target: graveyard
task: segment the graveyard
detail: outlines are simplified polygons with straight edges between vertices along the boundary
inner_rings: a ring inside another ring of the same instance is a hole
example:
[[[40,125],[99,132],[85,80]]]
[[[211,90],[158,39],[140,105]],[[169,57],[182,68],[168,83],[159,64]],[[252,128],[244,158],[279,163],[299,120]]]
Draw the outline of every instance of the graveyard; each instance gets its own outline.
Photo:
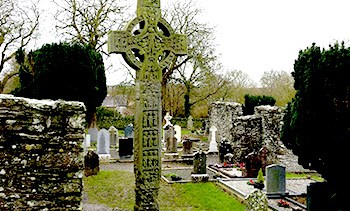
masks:
[[[239,158],[234,159],[233,149],[230,142],[226,140],[222,140],[218,144],[216,135],[225,132],[212,125],[208,130],[203,129],[202,136],[187,131],[193,131],[192,124],[190,118],[187,125],[190,129],[180,127],[171,123],[171,115],[165,114],[164,121],[161,144],[162,148],[161,181],[170,185],[190,183],[194,185],[204,183],[213,183],[218,188],[225,191],[229,195],[242,204],[249,206],[251,194],[256,190],[266,198],[266,206],[270,210],[307,210],[307,191],[308,187],[315,183],[322,181],[320,175],[315,171],[302,168],[297,162],[294,157],[287,153],[283,155],[270,155],[271,151],[276,152],[282,151],[277,149],[271,150],[265,145],[255,153],[249,153],[238,163]],[[115,165],[123,169],[122,165],[129,165],[129,171],[133,172],[132,166],[133,160],[133,142],[134,130],[132,125],[128,125],[120,132],[114,128],[110,128],[102,140],[99,135],[87,134],[89,142],[84,151],[95,150],[100,157],[100,165],[107,169],[119,168],[111,166]],[[254,183],[257,183],[259,170],[261,170],[263,187],[255,187]],[[212,115],[218,115],[209,117],[215,120],[222,119],[220,112],[211,112]],[[270,126],[269,130],[266,129],[262,134],[266,137],[270,136],[263,133],[275,133],[274,128]],[[261,107],[267,112],[276,112],[276,108],[270,107]],[[107,147],[100,154],[98,150],[100,145],[104,146],[107,141]],[[213,104],[213,110],[215,110],[217,105],[225,105],[225,102],[217,102]],[[91,136],[97,137],[96,144],[91,144]],[[90,130],[98,133],[108,130],[103,129],[99,130]],[[258,107],[256,116],[260,116],[259,109]],[[256,122],[256,117],[251,117],[252,121]],[[270,118],[275,119],[273,116],[264,114]],[[198,137],[207,137],[204,141]],[[238,114],[237,119],[244,118]],[[129,144],[121,143],[129,140]],[[270,142],[279,140],[268,139]],[[279,147],[285,148],[280,142]],[[245,133],[239,135],[254,135]],[[239,105],[235,104],[237,109],[239,110]],[[253,147],[257,143],[250,143]],[[262,121],[270,121],[268,118]],[[236,131],[234,128],[228,131]],[[239,153],[237,157],[243,157]],[[186,135],[182,134],[183,130]],[[108,156],[108,160],[104,159]]]
[[[175,10],[161,11],[161,0],[138,0],[135,4],[137,13],[127,23],[121,15],[128,6],[115,5],[107,1],[94,2],[80,1],[77,9],[76,1],[66,1],[55,16],[58,30],[66,29],[72,42],[45,44],[39,49],[28,52],[24,50],[39,25],[39,12],[32,1],[34,19],[26,29],[8,17],[16,15],[31,16],[21,8],[12,14],[16,4],[12,1],[6,2],[0,12],[6,12],[2,21],[9,29],[0,24],[1,70],[8,67],[11,74],[4,76],[0,84],[0,211],[25,210],[113,211],[174,210],[296,211],[342,210],[347,208],[347,183],[340,180],[345,171],[341,166],[347,160],[347,143],[350,137],[349,87],[350,48],[345,48],[344,42],[331,45],[329,51],[319,48],[313,42],[311,47],[299,51],[299,56],[294,65],[294,72],[286,79],[280,74],[278,87],[272,71],[262,77],[262,87],[255,86],[239,71],[232,71],[225,75],[217,73],[222,68],[215,54],[211,28],[193,21],[199,10],[186,10],[186,3],[175,5]],[[107,88],[105,72],[114,66],[105,66],[104,55],[112,59],[112,55],[121,56],[125,63],[124,67],[133,79],[112,90]],[[123,102],[117,102],[103,112],[98,109],[111,92]],[[4,93],[4,88],[9,79],[16,76],[18,80],[10,82],[11,91]],[[73,15],[72,25],[66,13],[59,14],[63,11]],[[242,76],[242,86],[234,83]],[[94,21],[87,20],[91,14]],[[188,27],[193,31],[181,30]],[[108,118],[101,117],[108,112]],[[180,27],[182,18],[186,19]]]

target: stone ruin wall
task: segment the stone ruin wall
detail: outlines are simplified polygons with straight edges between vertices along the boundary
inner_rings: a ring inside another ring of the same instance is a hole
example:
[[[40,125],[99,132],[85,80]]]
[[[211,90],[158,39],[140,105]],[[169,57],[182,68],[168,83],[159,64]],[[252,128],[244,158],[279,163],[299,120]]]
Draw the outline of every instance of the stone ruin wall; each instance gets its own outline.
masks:
[[[216,134],[216,142],[220,144],[221,139],[232,140],[232,136],[231,132],[230,132],[233,126],[233,121],[234,117],[241,116],[243,115],[242,107],[239,103],[233,102],[216,102],[211,105],[211,106],[209,110],[209,121],[210,127],[214,125],[217,129]]]
[[[233,149],[233,157],[234,161],[239,162],[249,153],[254,151],[258,152],[263,145],[266,145],[270,153],[268,153],[268,164],[276,163],[277,153],[279,153],[282,144],[280,141],[280,132],[283,116],[282,109],[275,106],[256,106],[254,115],[243,116],[242,105],[238,103],[228,102],[215,102],[211,104],[209,117],[210,127],[213,126],[217,127],[216,138],[218,145],[223,138],[230,142]]]
[[[85,107],[83,103],[77,102],[54,101],[46,100],[36,100],[0,94],[0,210],[82,210],[83,172],[83,144],[85,124]]]

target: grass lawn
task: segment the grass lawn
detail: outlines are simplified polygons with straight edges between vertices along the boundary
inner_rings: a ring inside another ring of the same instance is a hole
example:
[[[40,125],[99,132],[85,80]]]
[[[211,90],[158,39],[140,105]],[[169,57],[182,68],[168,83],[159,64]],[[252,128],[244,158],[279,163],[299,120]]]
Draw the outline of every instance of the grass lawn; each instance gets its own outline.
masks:
[[[179,183],[171,184],[161,181],[159,193],[159,200],[160,210],[173,211],[180,211],[184,210],[195,211],[211,211],[218,210],[223,211],[227,210],[244,211],[245,207],[241,202],[221,189],[212,182],[204,183],[189,183],[181,184]],[[102,204],[112,208],[117,208],[125,210],[133,210],[135,199],[134,189],[135,185],[134,174],[130,172],[120,171],[100,171],[96,176],[84,177],[84,191],[88,194],[89,203],[96,204]]]
[[[318,173],[291,173],[287,172],[286,175],[287,180],[289,178],[308,178],[321,182],[325,181],[324,180]]]

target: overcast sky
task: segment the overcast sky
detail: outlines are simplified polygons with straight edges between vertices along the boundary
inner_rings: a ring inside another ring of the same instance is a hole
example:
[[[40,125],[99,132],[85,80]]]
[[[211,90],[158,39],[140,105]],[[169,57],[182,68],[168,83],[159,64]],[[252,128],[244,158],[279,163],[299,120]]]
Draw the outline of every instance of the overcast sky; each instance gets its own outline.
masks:
[[[297,59],[299,51],[307,48],[314,42],[321,47],[328,48],[328,44],[333,44],[337,41],[345,41],[346,45],[349,46],[350,34],[350,0],[238,0],[197,0],[197,5],[204,10],[202,20],[210,25],[215,27],[215,33],[217,48],[216,50],[219,55],[219,58],[226,70],[241,70],[249,75],[255,82],[259,82],[260,78],[264,71],[274,70],[292,72],[294,61]],[[170,2],[175,0],[161,0],[162,8]],[[115,76],[107,80],[112,84]]]
[[[226,70],[241,70],[249,75],[255,82],[259,82],[262,72],[271,70],[292,72],[294,62],[297,58],[298,52],[310,46],[314,41],[318,46],[328,48],[328,44],[333,44],[337,41],[345,41],[348,47],[350,43],[350,0],[231,0],[196,0],[197,4],[203,11],[203,15],[200,20],[207,23],[211,26],[215,26],[215,42],[217,45],[216,51],[222,64],[223,64]],[[118,83],[124,78],[120,72],[107,75],[107,83],[110,85]],[[135,14],[137,0],[128,1],[135,4],[130,8],[130,12]],[[170,2],[175,0],[160,0],[163,8]]]

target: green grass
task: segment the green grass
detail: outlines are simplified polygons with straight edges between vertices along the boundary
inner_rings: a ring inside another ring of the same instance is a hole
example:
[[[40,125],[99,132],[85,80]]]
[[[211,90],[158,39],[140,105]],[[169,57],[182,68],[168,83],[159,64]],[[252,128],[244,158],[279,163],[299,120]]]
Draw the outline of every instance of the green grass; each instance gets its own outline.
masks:
[[[324,180],[319,174],[315,173],[291,173],[287,172],[286,174],[286,178],[288,179],[299,178],[308,178],[321,182],[325,181]]]
[[[213,183],[187,183],[183,184],[179,183],[171,184],[161,181],[159,193],[159,200],[160,210],[173,211],[179,211],[186,210],[195,211],[228,210],[242,211],[246,208],[241,202],[221,189]],[[134,185],[134,174],[130,172],[118,171],[100,171],[96,176],[84,177],[84,191],[88,194],[89,203],[96,204],[102,204],[112,208],[117,208],[125,210],[132,210],[135,203]]]

